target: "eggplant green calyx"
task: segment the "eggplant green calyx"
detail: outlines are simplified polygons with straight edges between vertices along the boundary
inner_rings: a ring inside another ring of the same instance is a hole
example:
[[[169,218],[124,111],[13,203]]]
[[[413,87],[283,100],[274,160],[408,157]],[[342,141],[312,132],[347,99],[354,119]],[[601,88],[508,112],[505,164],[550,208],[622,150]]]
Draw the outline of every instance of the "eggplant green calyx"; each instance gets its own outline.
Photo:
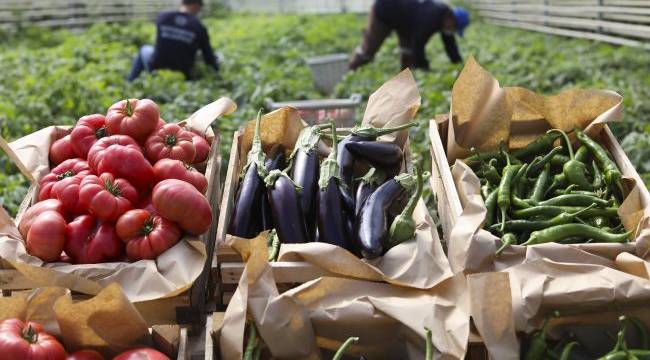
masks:
[[[296,190],[296,191],[300,192],[302,191],[302,187],[294,182],[286,172],[282,170],[276,169],[271,171],[270,171],[266,177],[264,178],[264,182],[267,188],[273,188],[278,178],[282,176],[286,177],[295,186]]]
[[[260,109],[257,115],[254,136],[253,136],[251,149],[248,154],[246,168],[245,166],[244,171],[255,162],[258,174],[261,178],[265,178],[267,176],[267,172],[265,168],[265,154],[262,148],[262,143],[260,134],[262,111],[262,109]]]
[[[378,186],[385,182],[386,178],[386,173],[379,169],[372,167],[363,177],[356,179],[364,183],[373,186]]]
[[[351,129],[351,134],[370,139],[375,139],[381,136],[405,129],[417,125],[414,123],[408,123],[403,125],[395,127],[385,128],[376,128],[372,126],[356,126]]]
[[[304,152],[308,154],[315,150],[320,139],[320,130],[317,125],[305,128],[301,131],[297,140],[296,145],[291,155],[291,159],[294,157],[298,150],[302,150]]]
[[[339,170],[339,166],[337,160],[337,142],[335,136],[332,140],[332,149],[330,153],[326,159],[322,163],[320,169],[320,174],[318,183],[321,190],[327,188],[330,178],[336,178],[339,184],[343,185],[338,176]],[[335,131],[335,123],[331,120],[330,124],[333,134]]]
[[[415,235],[416,225],[413,216],[417,203],[423,192],[423,177],[421,171],[416,167],[415,171],[417,180],[415,193],[412,195],[402,213],[395,218],[390,227],[390,234],[391,242],[396,245],[411,239]]]
[[[342,359],[343,356],[347,350],[352,344],[352,343],[356,343],[359,339],[358,337],[350,337],[345,341],[337,351],[332,359],[333,360],[338,360]]]

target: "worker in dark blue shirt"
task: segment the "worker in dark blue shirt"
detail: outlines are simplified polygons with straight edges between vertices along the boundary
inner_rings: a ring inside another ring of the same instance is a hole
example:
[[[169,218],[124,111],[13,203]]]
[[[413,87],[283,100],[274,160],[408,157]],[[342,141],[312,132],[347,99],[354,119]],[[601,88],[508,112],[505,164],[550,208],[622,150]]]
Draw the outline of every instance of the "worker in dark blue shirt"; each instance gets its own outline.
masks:
[[[452,8],[445,4],[434,0],[376,0],[371,9],[369,16],[369,21],[364,33],[362,44],[356,49],[350,60],[350,69],[354,70],[372,61],[384,41],[394,29],[398,34],[402,69],[411,68],[429,69],[429,63],[426,57],[425,48],[428,41],[435,33],[440,32],[445,50],[451,62],[458,63],[462,61],[455,38],[455,32],[462,36],[464,30],[470,23],[469,13],[464,8]]]
[[[136,56],[130,73],[127,80],[131,81],[138,77],[143,70],[152,71],[156,69],[168,69],[183,72],[188,79],[194,64],[197,50],[201,50],[205,63],[218,72],[219,68],[217,59],[210,44],[209,37],[206,29],[197,17],[203,6],[203,0],[182,0],[181,8],[177,11],[161,12],[156,18],[157,32],[155,46],[146,45],[141,48]]]

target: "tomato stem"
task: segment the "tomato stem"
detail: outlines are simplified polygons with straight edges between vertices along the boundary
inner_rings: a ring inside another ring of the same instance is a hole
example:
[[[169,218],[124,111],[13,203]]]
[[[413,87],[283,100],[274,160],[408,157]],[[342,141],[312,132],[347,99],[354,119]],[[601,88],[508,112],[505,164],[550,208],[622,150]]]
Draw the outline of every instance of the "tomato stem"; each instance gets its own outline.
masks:
[[[119,188],[116,184],[109,182],[111,181],[106,180],[104,183],[104,186],[106,190],[116,197],[119,197],[121,194],[121,192]]]
[[[75,174],[74,170],[69,170],[63,173],[58,175],[57,178],[58,180],[62,180],[68,177],[74,176]]]
[[[176,144],[177,140],[176,136],[172,134],[168,135],[167,135],[165,139],[165,142],[167,146],[173,146]]]
[[[107,134],[106,129],[105,127],[101,127],[95,131],[95,137],[98,139],[100,139],[106,136]]]
[[[127,99],[124,111],[126,115],[131,116],[133,115],[133,110],[134,110],[132,105],[129,99]]]
[[[38,340],[38,333],[33,329],[31,324],[29,325],[28,325],[27,329],[24,329],[22,333],[22,338],[29,342],[31,344],[35,344]]]
[[[145,221],[139,233],[140,236],[145,236],[149,234],[153,231],[154,227],[154,221],[153,217],[151,217]]]

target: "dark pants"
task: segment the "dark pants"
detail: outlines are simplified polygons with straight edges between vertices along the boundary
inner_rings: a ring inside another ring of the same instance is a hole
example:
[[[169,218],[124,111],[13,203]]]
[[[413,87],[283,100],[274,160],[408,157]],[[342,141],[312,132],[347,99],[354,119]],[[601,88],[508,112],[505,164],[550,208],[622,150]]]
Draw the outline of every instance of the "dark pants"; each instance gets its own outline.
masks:
[[[151,63],[154,52],[154,47],[150,45],[143,45],[139,50],[137,54],[134,59],[132,67],[129,75],[127,78],[128,81],[132,81],[136,79],[140,75],[142,71],[147,70],[145,71],[151,72]]]
[[[349,65],[350,69],[354,70],[372,61],[385,40],[391,33],[393,29],[387,24],[379,19],[376,15],[374,4],[369,14],[368,24],[364,31],[362,42],[360,46],[356,48],[354,53],[351,57]],[[398,32],[399,46],[400,46],[401,68],[404,69],[412,66],[414,63],[413,51],[411,50],[410,35]]]

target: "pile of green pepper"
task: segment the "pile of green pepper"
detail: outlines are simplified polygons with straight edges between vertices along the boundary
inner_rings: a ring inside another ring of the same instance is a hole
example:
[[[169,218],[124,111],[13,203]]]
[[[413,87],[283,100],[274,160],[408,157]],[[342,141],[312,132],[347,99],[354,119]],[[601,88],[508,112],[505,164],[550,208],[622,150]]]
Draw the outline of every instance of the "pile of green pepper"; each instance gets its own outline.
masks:
[[[501,239],[502,245],[497,251],[497,255],[510,245],[517,244],[525,246],[552,242],[565,243],[588,242],[628,242],[631,232],[626,232],[617,214],[617,210],[625,195],[622,183],[622,174],[606,149],[576,127],[573,132],[579,145],[575,151],[568,135],[560,129],[552,129],[523,148],[508,152],[503,149],[497,152],[481,153],[477,151],[465,160],[478,176],[481,182],[481,193],[487,209],[485,228]]]
[[[599,357],[598,360],[633,360],[650,359],[650,346],[648,342],[648,334],[644,324],[638,319],[625,316],[620,316],[619,321],[621,325],[616,337],[616,342],[611,350],[607,353]],[[533,334],[529,342],[523,358],[527,360],[557,359],[562,360],[569,360],[576,356],[575,352],[576,348],[584,348],[578,341],[567,339],[563,339],[552,345],[547,337],[549,325],[548,317],[540,330]],[[640,336],[640,349],[635,349],[629,348],[626,339],[626,333],[630,323],[636,328]],[[558,316],[556,311],[553,316]]]

